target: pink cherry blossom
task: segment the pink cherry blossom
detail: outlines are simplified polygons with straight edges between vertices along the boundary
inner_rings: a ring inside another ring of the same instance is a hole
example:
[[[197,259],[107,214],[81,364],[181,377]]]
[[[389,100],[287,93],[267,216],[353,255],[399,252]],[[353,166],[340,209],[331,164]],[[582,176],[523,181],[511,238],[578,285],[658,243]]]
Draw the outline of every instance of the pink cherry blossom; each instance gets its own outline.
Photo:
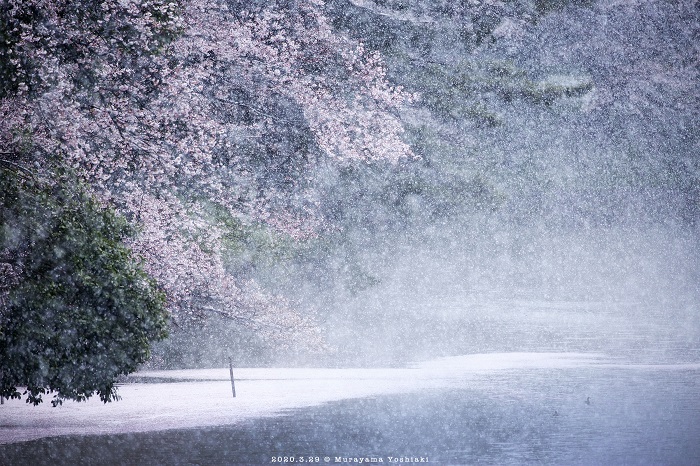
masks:
[[[415,97],[388,82],[381,56],[334,30],[322,11],[322,1],[299,0],[291,11],[273,4],[236,10],[204,0],[171,1],[165,0],[7,0],[3,19],[12,33],[1,58],[7,62],[13,79],[0,93],[0,150],[45,177],[49,162],[59,156],[61,163],[73,168],[105,205],[112,206],[138,225],[139,233],[131,245],[166,292],[174,320],[201,317],[209,313],[219,313],[257,331],[262,337],[280,344],[320,348],[323,340],[311,319],[295,311],[282,298],[268,295],[256,284],[228,274],[222,255],[225,229],[208,214],[208,206],[216,205],[243,223],[261,222],[295,238],[309,236],[324,225],[311,202],[290,203],[286,196],[293,191],[313,200],[309,186],[314,163],[348,164],[376,160],[396,161],[414,156],[402,137],[403,129],[397,112]],[[315,148],[292,153],[278,173],[285,181],[272,184],[242,150],[241,140],[258,149],[294,125],[307,132]],[[300,119],[291,123],[270,108],[280,101],[294,108]],[[288,166],[300,168],[285,175]]]

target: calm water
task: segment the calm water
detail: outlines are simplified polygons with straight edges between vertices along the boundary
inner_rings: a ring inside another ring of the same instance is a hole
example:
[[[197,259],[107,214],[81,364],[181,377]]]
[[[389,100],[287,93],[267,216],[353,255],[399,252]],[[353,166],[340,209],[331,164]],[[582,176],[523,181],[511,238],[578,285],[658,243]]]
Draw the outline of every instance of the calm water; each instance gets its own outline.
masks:
[[[0,447],[0,463],[9,465],[106,464],[147,465],[154,464],[272,464],[273,456],[318,457],[322,465],[326,455],[334,465],[337,457],[369,457],[382,458],[407,456],[427,457],[432,464],[603,464],[700,465],[700,370],[637,368],[587,368],[560,370],[517,370],[484,376],[444,390],[339,402],[286,413],[280,417],[261,419],[238,426],[109,436],[52,438]]]

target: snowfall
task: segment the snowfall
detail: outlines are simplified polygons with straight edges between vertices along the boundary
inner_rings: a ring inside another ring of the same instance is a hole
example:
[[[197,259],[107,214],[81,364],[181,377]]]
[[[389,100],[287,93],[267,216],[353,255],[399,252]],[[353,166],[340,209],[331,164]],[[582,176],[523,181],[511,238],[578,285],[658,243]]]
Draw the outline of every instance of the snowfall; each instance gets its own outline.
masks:
[[[367,368],[343,369],[321,368],[234,368],[236,398],[232,396],[229,368],[139,372],[135,374],[142,383],[126,383],[119,386],[120,401],[105,404],[94,398],[84,402],[67,402],[55,408],[46,402],[36,407],[30,406],[23,400],[6,400],[0,408],[0,445],[52,436],[109,434],[230,425],[256,418],[280,415],[293,409],[314,406],[334,401],[446,388],[464,388],[490,374],[517,369],[542,370],[594,367],[628,367],[600,354],[562,353],[504,353],[448,357],[415,364],[405,368]],[[700,363],[682,366],[634,366],[638,369],[679,369],[700,370]]]

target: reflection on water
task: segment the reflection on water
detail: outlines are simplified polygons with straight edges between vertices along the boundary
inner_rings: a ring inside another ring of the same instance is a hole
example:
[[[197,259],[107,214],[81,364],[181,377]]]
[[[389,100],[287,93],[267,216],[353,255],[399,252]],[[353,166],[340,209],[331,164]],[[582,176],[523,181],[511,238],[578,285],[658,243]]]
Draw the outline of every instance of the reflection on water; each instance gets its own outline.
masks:
[[[295,456],[328,456],[332,465],[336,457],[368,457],[426,456],[435,464],[700,464],[700,371],[630,367],[608,368],[585,367],[573,369],[520,369],[489,374],[464,381],[464,386],[419,393],[336,402],[320,407],[291,411],[280,417],[261,419],[239,426],[94,437],[67,437],[42,440],[0,447],[0,464],[270,464],[274,455]]]

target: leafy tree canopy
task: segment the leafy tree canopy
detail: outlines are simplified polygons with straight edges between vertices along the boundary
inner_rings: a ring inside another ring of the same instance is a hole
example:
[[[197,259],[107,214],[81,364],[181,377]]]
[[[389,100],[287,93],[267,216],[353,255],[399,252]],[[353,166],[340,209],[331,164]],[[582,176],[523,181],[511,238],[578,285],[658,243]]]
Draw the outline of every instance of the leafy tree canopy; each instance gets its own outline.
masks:
[[[249,225],[260,224],[294,238],[309,237],[324,228],[312,179],[317,167],[381,160],[393,163],[412,157],[397,110],[411,103],[414,96],[388,80],[382,57],[362,43],[334,30],[318,0],[213,3],[203,0],[59,0],[9,0],[0,10],[0,76],[6,84],[0,86],[0,113],[9,116],[0,121],[0,151],[22,155],[14,161],[44,171],[47,160],[57,154],[98,199],[140,227],[128,245],[145,259],[143,268],[162,285],[173,322],[202,319],[205,315],[224,314],[276,344],[319,348],[324,344],[312,321],[254,283],[231,274],[224,261],[229,222]]]
[[[143,270],[139,260],[122,242],[135,234],[123,217],[104,207],[68,174],[60,173],[50,182],[34,179],[15,170],[0,167],[0,269],[0,397],[20,398],[18,387],[26,387],[27,403],[41,404],[43,394],[54,392],[54,406],[66,399],[82,401],[96,393],[104,403],[116,399],[115,379],[119,376],[133,371],[148,358],[151,341],[165,338],[168,320],[164,296],[155,283]]]

